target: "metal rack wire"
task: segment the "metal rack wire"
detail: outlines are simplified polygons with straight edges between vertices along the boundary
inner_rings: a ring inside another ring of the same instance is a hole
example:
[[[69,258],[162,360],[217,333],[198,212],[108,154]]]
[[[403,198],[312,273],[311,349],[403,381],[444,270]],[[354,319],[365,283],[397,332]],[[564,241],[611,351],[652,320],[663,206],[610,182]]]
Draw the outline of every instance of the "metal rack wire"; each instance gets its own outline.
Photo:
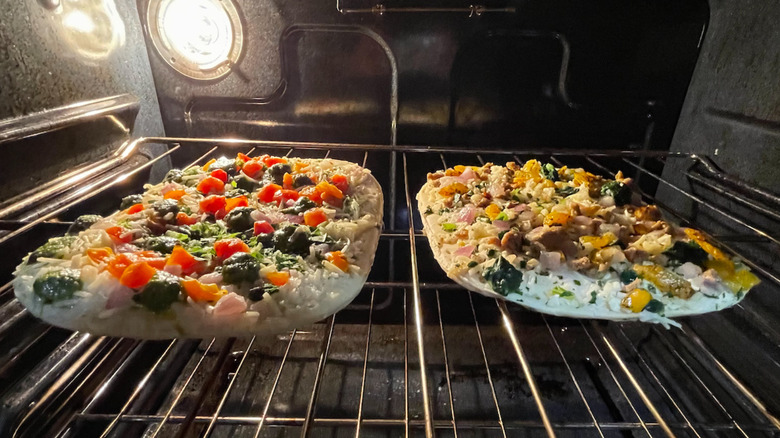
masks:
[[[690,184],[722,176],[711,172],[705,159],[688,154],[586,151],[516,151],[270,142],[235,140],[145,138],[124,147],[133,151],[146,142],[169,144],[168,154],[177,166],[198,163],[223,154],[270,152],[350,159],[371,168],[385,190],[388,211],[375,266],[363,292],[352,305],[323,322],[274,339],[228,339],[153,341],[107,338],[67,332],[38,323],[13,299],[10,284],[0,290],[0,432],[5,436],[247,436],[479,436],[778,436],[780,427],[780,351],[780,338],[770,311],[763,308],[776,296],[780,281],[771,263],[762,263],[751,253],[758,248],[771,252],[780,247],[770,223],[777,210],[734,189],[726,192],[745,201],[753,216],[722,208]],[[680,320],[683,331],[634,323],[610,323],[549,317],[465,291],[444,277],[423,240],[413,198],[428,172],[447,165],[522,160],[532,156],[563,165],[581,165],[602,174],[633,170],[643,199],[664,206],[676,219],[706,229],[723,246],[742,256],[765,280],[740,306],[720,313]],[[100,196],[111,197],[112,188],[131,177],[125,172],[88,183],[67,204],[34,220],[21,222],[0,240],[6,246],[56,219],[65,220],[81,212],[84,203]],[[701,211],[709,210],[733,227],[715,227],[701,221]],[[693,202],[697,208],[670,208],[681,205],[674,194]],[[139,176],[152,162],[130,171]],[[654,199],[667,188],[673,195]],[[769,211],[770,227],[757,216],[766,217]]]

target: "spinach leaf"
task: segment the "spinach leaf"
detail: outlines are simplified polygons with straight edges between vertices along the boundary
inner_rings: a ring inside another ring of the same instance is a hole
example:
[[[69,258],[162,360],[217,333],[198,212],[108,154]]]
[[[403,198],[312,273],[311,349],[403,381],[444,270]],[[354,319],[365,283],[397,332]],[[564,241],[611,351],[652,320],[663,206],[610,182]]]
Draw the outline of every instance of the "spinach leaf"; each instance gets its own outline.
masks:
[[[502,295],[506,296],[511,293],[521,293],[520,288],[523,276],[521,271],[517,270],[511,263],[501,256],[494,264],[486,269],[483,275],[486,280],[490,283],[494,291]]]

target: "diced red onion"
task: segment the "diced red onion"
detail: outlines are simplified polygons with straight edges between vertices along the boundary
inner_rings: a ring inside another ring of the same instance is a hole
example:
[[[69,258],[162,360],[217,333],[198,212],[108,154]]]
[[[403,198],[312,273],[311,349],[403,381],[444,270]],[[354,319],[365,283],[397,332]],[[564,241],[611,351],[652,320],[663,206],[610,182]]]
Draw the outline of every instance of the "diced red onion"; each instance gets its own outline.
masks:
[[[215,305],[213,313],[215,315],[221,315],[221,316],[238,314],[247,310],[247,303],[243,297],[233,292],[231,292],[221,298]]]
[[[180,265],[172,264],[166,264],[163,269],[164,271],[173,275],[180,276],[181,276],[182,272],[182,268]]]
[[[140,248],[135,245],[127,243],[117,244],[115,252],[118,253],[128,253],[135,252],[140,250]]]
[[[107,310],[115,308],[128,306],[130,303],[135,292],[130,288],[123,286],[119,285],[110,293],[107,299],[105,307]]]
[[[299,224],[303,223],[303,219],[301,216],[295,215],[291,215],[287,214],[289,215],[285,215],[285,219],[290,222],[293,223]]]
[[[511,209],[518,213],[525,211],[528,207],[528,205],[526,204],[520,204],[516,206]]]
[[[223,278],[222,274],[217,272],[213,272],[211,273],[205,274],[198,278],[198,282],[199,281],[204,284],[211,284],[218,283],[222,282]]]
[[[461,256],[470,256],[473,252],[475,248],[473,245],[468,245],[460,248],[454,252],[454,255]]]
[[[476,210],[474,206],[469,204],[463,208],[455,219],[455,222],[463,222],[469,224],[473,223],[475,219],[476,215]]]
[[[465,171],[458,177],[458,180],[463,183],[466,183],[473,179],[477,176],[471,167],[466,167]]]
[[[502,220],[493,220],[493,225],[497,228],[502,231],[508,230],[510,227],[510,223]]]
[[[288,199],[285,201],[285,205],[288,207],[292,207],[295,203],[296,201],[292,199]]]
[[[178,186],[177,184],[173,183],[169,183],[162,186],[161,191],[162,194],[164,195],[169,192],[176,189]]]

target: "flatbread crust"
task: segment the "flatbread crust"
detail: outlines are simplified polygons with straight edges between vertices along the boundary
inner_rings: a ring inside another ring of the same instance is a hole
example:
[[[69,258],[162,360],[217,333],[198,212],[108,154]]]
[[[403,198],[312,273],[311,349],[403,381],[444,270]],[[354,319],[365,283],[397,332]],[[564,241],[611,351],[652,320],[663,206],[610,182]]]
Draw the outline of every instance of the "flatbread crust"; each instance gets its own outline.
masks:
[[[291,281],[272,296],[266,293],[263,299],[249,304],[246,311],[236,314],[218,314],[215,310],[216,303],[195,302],[188,298],[173,303],[168,311],[155,313],[137,304],[106,310],[111,292],[122,286],[104,270],[93,280],[95,268],[85,262],[84,250],[91,247],[116,246],[103,230],[93,228],[81,232],[64,259],[39,258],[36,263],[28,264],[24,262],[17,268],[13,284],[16,297],[33,315],[55,326],[101,335],[150,339],[222,337],[252,335],[269,336],[310,325],[334,313],[348,305],[361,290],[373,263],[382,225],[383,199],[381,187],[369,171],[353,163],[339,160],[290,159],[325,168],[330,172],[348,175],[351,189],[349,195],[358,202],[359,210],[354,220],[333,219],[320,225],[321,231],[334,239],[347,239],[349,244],[341,250],[350,262],[349,272],[343,272],[331,264],[308,271],[291,271]],[[33,292],[34,280],[49,271],[63,268],[74,268],[81,271],[81,279],[85,277],[85,268],[90,271],[90,282],[72,298],[61,302],[46,303]],[[128,215],[119,212],[103,220],[112,223]],[[146,194],[159,192],[165,182],[147,188]]]
[[[530,215],[506,218],[500,230],[485,215],[485,208],[472,206],[476,213],[468,214],[464,210],[475,193],[482,195],[493,192],[493,202],[503,211],[524,211],[538,208],[537,201],[549,206],[567,203],[566,196],[543,196],[540,185],[554,187],[551,182],[518,180],[518,175],[527,176],[527,168],[539,167],[537,162],[522,168],[487,165],[472,169],[476,176],[470,181],[462,177],[463,166],[431,174],[417,195],[418,207],[422,217],[423,229],[435,258],[449,278],[465,288],[492,297],[499,297],[539,312],[558,316],[612,320],[634,320],[672,325],[680,325],[670,318],[718,311],[737,304],[759,280],[737,259],[728,259],[721,264],[731,264],[741,276],[744,289],[734,292],[734,282],[726,283],[713,269],[699,268],[687,263],[685,267],[669,265],[661,266],[662,270],[673,272],[677,281],[682,279],[681,268],[693,290],[691,297],[683,298],[660,292],[650,280],[641,277],[630,282],[621,280],[620,273],[633,266],[624,258],[600,272],[595,268],[579,270],[573,268],[573,258],[552,249],[547,255],[559,253],[564,261],[551,267],[540,264],[540,246],[524,239],[522,250],[507,248],[497,237],[501,231],[513,230],[530,236],[533,227],[537,232],[547,227],[538,222],[543,218],[531,218],[530,223],[521,223],[520,219],[528,220]],[[522,274],[522,282],[510,291],[496,291],[487,272],[503,258]],[[627,295],[639,288],[650,291],[653,300],[661,304],[661,311],[632,311],[624,301]],[[667,222],[669,229],[666,250],[676,241],[689,241],[681,229]],[[461,202],[453,204],[453,197],[444,188],[456,183],[464,184],[469,190],[459,194]],[[587,189],[569,198],[583,204],[588,202]],[[640,265],[652,267],[664,258],[652,255]],[[613,206],[611,211],[625,214],[626,208]],[[562,181],[554,183],[558,189],[572,185]],[[514,188],[520,200],[512,200],[509,192]],[[582,243],[572,239],[579,249],[579,256],[583,255]],[[475,247],[470,254],[463,254],[463,247]],[[614,204],[611,200],[601,200],[605,205]],[[565,170],[584,174],[582,169]],[[474,189],[480,180],[483,187]],[[714,262],[711,254],[707,263]],[[627,184],[631,182],[618,177]],[[523,194],[537,194],[529,197]]]

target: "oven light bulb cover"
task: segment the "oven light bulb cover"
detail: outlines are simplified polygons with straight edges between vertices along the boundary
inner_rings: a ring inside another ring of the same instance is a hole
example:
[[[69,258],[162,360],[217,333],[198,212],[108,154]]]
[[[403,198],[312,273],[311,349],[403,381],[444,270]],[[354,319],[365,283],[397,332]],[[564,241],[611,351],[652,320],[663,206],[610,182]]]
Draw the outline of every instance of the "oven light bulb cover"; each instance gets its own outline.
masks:
[[[150,38],[156,51],[167,64],[178,72],[190,78],[201,80],[214,80],[224,77],[238,61],[243,47],[243,26],[236,6],[232,0],[151,0],[148,5],[147,14],[147,22]]]

